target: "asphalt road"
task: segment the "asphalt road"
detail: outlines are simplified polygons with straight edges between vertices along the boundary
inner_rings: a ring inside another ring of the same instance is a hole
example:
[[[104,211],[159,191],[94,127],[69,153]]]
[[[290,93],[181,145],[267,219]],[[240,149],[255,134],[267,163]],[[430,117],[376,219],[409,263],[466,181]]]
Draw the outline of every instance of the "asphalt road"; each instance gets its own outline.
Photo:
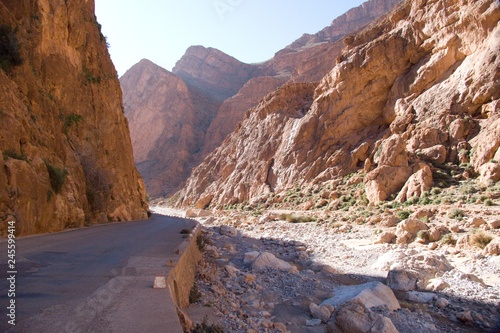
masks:
[[[8,308],[11,298],[7,296],[10,288],[7,261],[7,243],[4,238],[0,243],[1,258],[0,265],[1,287],[0,304],[0,333],[9,330],[13,332],[107,332],[124,330],[113,321],[120,320],[133,322],[137,327],[134,331],[129,324],[127,331],[131,332],[141,330],[141,318],[133,319],[134,315],[140,316],[146,306],[142,305],[139,309],[129,311],[124,307],[131,307],[130,303],[142,303],[162,302],[165,296],[158,293],[150,295],[155,274],[165,274],[166,258],[172,255],[183,241],[180,231],[186,228],[191,229],[196,225],[194,221],[157,215],[153,215],[152,220],[110,224],[52,234],[16,239],[15,310],[16,326],[9,325]],[[160,317],[162,304],[153,304],[155,310]],[[138,298],[131,301],[128,297]],[[144,295],[143,300],[136,300]]]

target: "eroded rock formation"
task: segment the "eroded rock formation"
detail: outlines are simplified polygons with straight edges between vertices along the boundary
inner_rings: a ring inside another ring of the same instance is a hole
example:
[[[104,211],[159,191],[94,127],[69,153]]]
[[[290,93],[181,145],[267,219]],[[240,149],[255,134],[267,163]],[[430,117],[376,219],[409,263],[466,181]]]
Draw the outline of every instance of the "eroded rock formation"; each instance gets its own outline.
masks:
[[[150,196],[170,195],[182,186],[192,167],[196,166],[224,140],[244,118],[245,111],[258,104],[260,100],[286,82],[318,82],[330,71],[343,48],[342,37],[364,26],[390,9],[401,0],[370,0],[333,21],[331,25],[315,35],[305,35],[266,62],[259,64],[245,64],[215,49],[198,46],[190,47],[169,74],[158,68],[151,70],[142,62],[134,66],[121,80],[124,93],[125,110],[130,122],[136,162],[145,180]],[[179,122],[181,117],[185,118],[183,129],[171,127]],[[160,124],[166,129],[162,133],[159,129]],[[146,83],[156,88],[145,87]],[[144,84],[136,85],[139,80]]]
[[[2,25],[10,27],[10,40],[17,42],[19,54],[23,61],[15,66],[6,66],[3,58],[0,73],[0,171],[0,218],[2,234],[6,230],[3,221],[16,220],[16,234],[21,235],[48,232],[100,222],[146,218],[147,212],[144,184],[134,165],[127,121],[123,114],[120,85],[106,47],[106,42],[94,13],[94,1],[49,1],[45,0],[27,1],[0,1],[0,14]]]
[[[428,190],[429,170],[470,162],[474,173],[492,159],[497,162],[500,144],[498,113],[500,84],[498,51],[500,47],[500,10],[498,1],[419,0],[403,2],[377,23],[345,39],[345,47],[334,68],[317,84],[288,84],[269,95],[257,106],[247,112],[245,119],[234,133],[194,171],[180,197],[180,203],[190,205],[202,200],[214,206],[232,203],[258,200],[260,196],[282,191],[298,185],[324,184],[353,172],[365,173],[366,194],[370,202],[377,203],[397,194],[405,186],[403,198]]]

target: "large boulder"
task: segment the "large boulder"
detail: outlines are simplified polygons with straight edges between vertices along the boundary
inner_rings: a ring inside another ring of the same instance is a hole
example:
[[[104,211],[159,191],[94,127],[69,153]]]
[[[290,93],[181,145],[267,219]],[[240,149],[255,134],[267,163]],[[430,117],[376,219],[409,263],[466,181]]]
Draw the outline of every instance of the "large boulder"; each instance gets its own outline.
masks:
[[[412,171],[412,168],[407,166],[389,166],[385,165],[379,167],[367,174],[364,181],[365,185],[367,199],[372,203],[375,204],[379,203],[385,200],[391,195],[398,192],[403,186],[411,175]]]
[[[271,253],[267,252],[263,252],[258,256],[252,264],[252,269],[255,271],[261,271],[270,269],[271,270],[275,270],[291,272],[295,272],[298,270],[293,266],[287,262],[283,261],[284,260],[279,259]]]
[[[433,183],[433,177],[432,172],[429,166],[424,164],[420,169],[409,178],[403,187],[396,199],[400,202],[404,202],[409,199],[413,197],[420,197],[423,193],[431,190]]]
[[[384,165],[398,167],[404,166],[408,166],[409,161],[408,156],[406,150],[406,146],[404,141],[400,135],[393,135],[386,140],[382,142],[382,143],[374,158],[374,162],[380,166]]]
[[[432,289],[431,286],[432,280],[443,275],[447,272],[453,270],[453,266],[449,262],[444,255],[438,255],[429,251],[418,251],[412,249],[408,250],[396,250],[390,251],[380,257],[372,267],[376,269],[388,270],[388,279],[387,283],[389,287],[395,290],[408,291],[417,289],[424,290]]]
[[[496,182],[500,181],[500,163],[496,163],[490,162],[483,165],[479,168],[479,172],[480,176],[479,179],[480,183],[486,186],[490,186]]]
[[[330,329],[335,332],[352,333],[395,333],[399,332],[390,319],[380,314],[374,312],[358,303],[354,302],[342,307],[336,314],[336,320],[334,324],[336,327],[332,325]]]
[[[397,243],[400,244],[407,244],[414,240],[420,230],[428,230],[427,225],[423,221],[416,219],[412,219],[410,218],[398,224],[396,229]]]
[[[351,302],[355,302],[360,304],[369,309],[375,307],[383,306],[392,311],[399,309],[400,305],[393,292],[390,288],[383,284],[375,281],[360,285],[348,286],[340,286],[333,290],[333,297],[322,302],[320,306],[327,305],[336,307]]]

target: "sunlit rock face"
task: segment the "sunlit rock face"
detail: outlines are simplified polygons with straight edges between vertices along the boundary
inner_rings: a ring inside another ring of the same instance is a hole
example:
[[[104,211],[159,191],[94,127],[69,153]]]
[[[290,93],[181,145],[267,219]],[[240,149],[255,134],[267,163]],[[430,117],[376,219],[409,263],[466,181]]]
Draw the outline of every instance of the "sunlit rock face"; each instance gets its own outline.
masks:
[[[200,164],[207,155],[217,148],[244,118],[245,111],[255,106],[267,95],[287,82],[319,82],[333,67],[344,46],[342,37],[359,29],[391,9],[400,0],[370,0],[334,20],[331,25],[314,35],[305,35],[278,53],[271,60],[258,64],[245,64],[216,49],[194,46],[189,48],[170,73],[145,59],[134,66],[120,79],[124,93],[125,111],[130,123],[136,163],[145,180],[149,196],[171,195],[182,187],[189,176],[192,168]]]
[[[0,220],[17,220],[16,231],[19,235],[49,232],[101,222],[146,218],[148,207],[146,202],[144,184],[134,165],[128,124],[123,112],[121,91],[116,72],[108,53],[105,40],[94,14],[94,2],[86,0],[64,1],[27,0],[0,2],[0,15],[2,23],[12,29],[11,40],[17,40],[22,64],[8,68],[3,66],[0,72],[0,174]]]
[[[498,161],[500,144],[498,106],[500,90],[498,49],[500,44],[499,5],[497,1],[404,1],[376,23],[344,39],[345,46],[334,67],[317,83],[287,83],[263,99],[258,105],[246,112],[245,118],[235,131],[195,170],[180,195],[179,204],[194,205],[201,199],[211,198],[210,204],[214,206],[254,200],[260,196],[279,192],[301,184],[324,184],[357,171],[364,171],[366,196],[373,204],[397,195],[403,189],[401,200],[426,191],[432,183],[432,170],[447,163],[454,165],[470,163],[474,173],[488,174],[483,166],[492,160]]]

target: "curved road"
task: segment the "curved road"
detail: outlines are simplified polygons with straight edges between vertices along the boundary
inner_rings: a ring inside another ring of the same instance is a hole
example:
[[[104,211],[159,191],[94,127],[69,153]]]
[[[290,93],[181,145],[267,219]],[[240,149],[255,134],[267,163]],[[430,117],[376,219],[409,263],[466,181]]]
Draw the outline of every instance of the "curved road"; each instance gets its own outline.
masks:
[[[168,275],[167,260],[179,258],[175,252],[184,239],[180,233],[182,229],[193,229],[196,222],[189,220],[156,215],[150,220],[103,225],[51,234],[16,239],[16,327],[9,325],[7,314],[9,283],[7,279],[7,244],[4,239],[0,243],[1,258],[0,265],[1,286],[0,304],[1,308],[0,331],[19,332],[175,332],[167,327],[178,323],[178,318],[166,318],[165,313],[172,312],[167,289],[152,289],[154,275]]]

